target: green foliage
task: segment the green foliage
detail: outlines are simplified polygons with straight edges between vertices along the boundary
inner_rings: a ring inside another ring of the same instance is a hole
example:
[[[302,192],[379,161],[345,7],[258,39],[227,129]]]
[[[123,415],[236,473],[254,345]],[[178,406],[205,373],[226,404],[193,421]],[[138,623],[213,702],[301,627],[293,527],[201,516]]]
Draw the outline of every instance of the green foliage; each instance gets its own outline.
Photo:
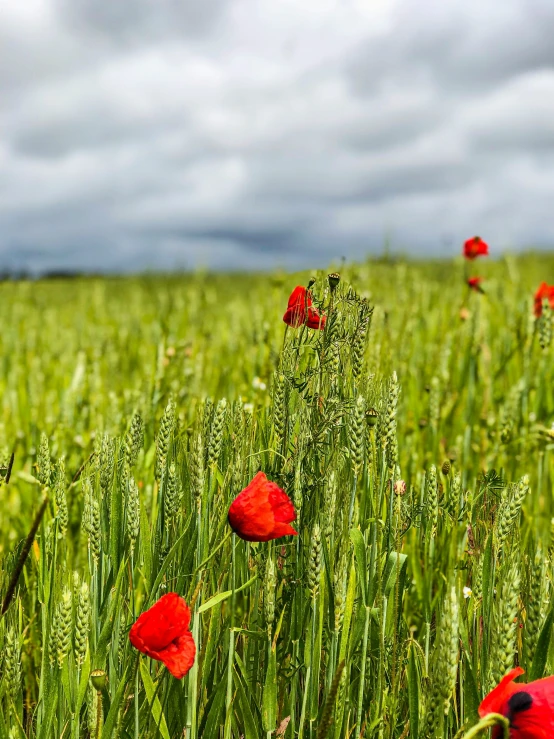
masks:
[[[0,495],[0,595],[4,598],[41,500],[48,495],[48,505],[8,609],[0,623],[0,735],[29,738],[66,737],[257,739],[263,736],[389,739],[455,736],[462,725],[474,722],[479,701],[495,681],[517,661],[535,678],[554,673],[552,559],[553,549],[554,395],[550,325],[532,318],[532,293],[553,259],[528,257],[489,264],[487,294],[468,293],[460,264],[371,263],[344,268],[339,280],[318,273],[312,285],[314,305],[328,317],[325,331],[286,327],[281,320],[290,291],[308,277],[213,275],[2,283],[0,287]],[[195,666],[180,682],[161,664],[136,653],[127,636],[136,617],[167,591],[181,593],[192,606],[191,628],[198,648]],[[261,468],[295,502],[297,535],[268,543],[248,543],[231,536],[226,517],[230,502]],[[92,669],[106,672],[108,682],[99,693],[89,682]]]

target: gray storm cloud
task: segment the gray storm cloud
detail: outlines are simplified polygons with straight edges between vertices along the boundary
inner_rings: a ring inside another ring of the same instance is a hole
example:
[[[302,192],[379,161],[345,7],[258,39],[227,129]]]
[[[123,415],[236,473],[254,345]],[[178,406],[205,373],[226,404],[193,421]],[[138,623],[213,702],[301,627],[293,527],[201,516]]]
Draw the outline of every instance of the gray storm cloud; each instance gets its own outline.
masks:
[[[496,248],[553,247],[554,149],[554,4],[549,0],[372,0],[280,0],[156,0],[134,0],[126,4],[97,0],[33,0],[0,5],[0,268],[130,270],[203,264],[218,268],[323,265],[342,254],[354,259],[381,250],[386,235],[395,247],[411,253],[454,254],[467,236],[479,232]]]

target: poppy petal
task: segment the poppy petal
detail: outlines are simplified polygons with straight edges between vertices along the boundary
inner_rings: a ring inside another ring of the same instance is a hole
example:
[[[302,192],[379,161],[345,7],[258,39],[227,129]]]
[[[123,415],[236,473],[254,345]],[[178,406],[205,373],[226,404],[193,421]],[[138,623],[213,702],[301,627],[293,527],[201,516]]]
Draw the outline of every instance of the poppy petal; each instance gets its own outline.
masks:
[[[129,638],[134,647],[141,652],[154,659],[164,662],[172,674],[179,678],[183,677],[193,664],[196,650],[194,640],[189,630],[190,616],[190,610],[184,599],[176,593],[168,593],[163,596],[149,609],[141,614],[130,630]]]
[[[189,671],[193,665],[196,653],[196,646],[191,632],[187,632],[179,637],[165,649],[159,653],[158,659],[163,662],[172,675],[178,679],[183,678]]]
[[[296,328],[305,324],[308,328],[321,329],[324,327],[326,318],[323,314],[320,316],[317,310],[313,308],[312,298],[308,289],[302,286],[296,286],[292,292],[289,298],[286,312],[283,317],[283,321],[292,327]]]
[[[517,667],[510,671],[490,693],[484,698],[479,707],[479,716],[483,717],[491,713],[502,713],[502,709],[510,695],[517,691],[518,687],[513,681],[519,676],[525,673],[521,667]]]
[[[260,470],[245,489],[233,501],[228,512],[228,521],[234,532],[244,540],[255,542],[269,541],[282,536],[296,533],[288,524],[295,519],[294,506],[284,491],[275,483],[268,480],[264,473]]]
[[[277,522],[275,525],[273,532],[275,536],[275,538],[279,538],[283,536],[292,535],[297,537],[298,533],[290,524]]]

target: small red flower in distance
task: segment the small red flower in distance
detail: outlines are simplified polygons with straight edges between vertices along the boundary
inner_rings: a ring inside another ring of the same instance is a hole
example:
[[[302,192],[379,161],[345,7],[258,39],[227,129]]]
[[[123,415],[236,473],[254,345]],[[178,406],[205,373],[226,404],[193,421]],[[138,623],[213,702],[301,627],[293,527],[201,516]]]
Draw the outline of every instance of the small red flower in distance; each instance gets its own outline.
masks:
[[[464,258],[472,260],[480,256],[487,256],[489,253],[489,248],[487,243],[482,240],[479,236],[475,236],[465,241],[464,246]]]
[[[134,647],[151,658],[163,662],[173,676],[179,679],[183,678],[193,666],[196,652],[195,642],[189,629],[190,617],[190,610],[184,599],[176,593],[170,592],[161,597],[150,609],[141,614],[130,630],[129,638]]]
[[[239,537],[247,541],[256,542],[268,541],[287,535],[298,535],[290,525],[296,516],[293,504],[287,495],[276,483],[269,481],[264,473],[259,471],[249,484],[235,499],[229,508],[228,519],[230,526]]]
[[[286,312],[283,317],[283,321],[289,325],[295,328],[305,324],[310,328],[317,329],[323,329],[326,321],[326,316],[321,314],[313,307],[312,300],[309,290],[302,286],[297,286],[290,295]]]
[[[479,708],[479,714],[481,718],[492,713],[497,713],[507,717],[510,723],[510,739],[551,739],[554,735],[554,676],[535,681],[527,684],[517,684],[512,681],[524,672],[523,668],[517,667],[509,672],[493,690],[484,699]],[[493,731],[493,739],[501,739],[502,733],[501,727],[496,727]]]
[[[481,286],[481,282],[483,281],[483,277],[478,276],[468,278],[467,283],[469,288],[477,292],[484,293],[484,291]]]
[[[541,316],[543,307],[543,299],[548,299],[550,306],[554,311],[554,286],[549,286],[546,282],[542,282],[535,294],[534,299],[534,313],[537,318]]]

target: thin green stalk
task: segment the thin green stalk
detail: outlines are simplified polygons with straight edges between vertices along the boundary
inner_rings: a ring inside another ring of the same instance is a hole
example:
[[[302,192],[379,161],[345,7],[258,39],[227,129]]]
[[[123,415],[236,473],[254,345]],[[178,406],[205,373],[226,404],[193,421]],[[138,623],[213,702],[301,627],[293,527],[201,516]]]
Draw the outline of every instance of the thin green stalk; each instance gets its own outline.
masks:
[[[235,555],[236,535],[233,531],[232,536],[231,580],[231,604],[230,619],[229,642],[229,651],[227,675],[226,706],[225,739],[229,739],[231,732],[231,721],[229,716],[231,708],[233,684],[233,671],[235,640],[235,600],[236,596],[235,589],[236,585],[235,580]]]
[[[352,526],[354,510],[355,501],[356,499],[356,495],[358,476],[354,475],[351,494],[349,510],[349,528]]]
[[[197,733],[197,698],[198,676],[198,659],[196,659],[189,673],[187,704],[187,713],[186,724],[190,733],[190,739],[196,739]],[[202,499],[198,501],[197,510],[197,526],[198,538],[196,556],[196,576],[197,582],[200,582],[201,575],[200,568],[202,561],[203,543],[202,539],[203,535],[202,520],[202,500],[204,496],[202,494]],[[201,648],[200,641],[200,617],[197,612],[202,600],[202,594],[199,592],[195,603],[192,630],[193,636],[197,649],[197,654]]]
[[[504,716],[499,714],[491,713],[483,718],[463,736],[463,739],[472,739],[496,726],[500,726],[502,730],[503,739],[510,739],[510,721]]]
[[[140,739],[139,705],[139,670],[140,654],[137,657],[137,664],[135,672],[134,701],[134,739]],[[131,549],[130,559],[131,567],[131,581],[132,592],[131,599],[133,624],[136,620],[136,593],[134,583],[134,555]]]
[[[361,723],[365,681],[365,675],[367,659],[367,651],[370,617],[370,609],[368,605],[365,608],[366,613],[365,618],[362,651],[360,674],[360,680],[358,692],[358,699],[356,725],[355,736],[361,736]]]
[[[310,693],[312,669],[314,658],[315,635],[317,608],[317,602],[316,598],[312,598],[312,619],[309,649],[307,651],[309,662],[307,666],[306,675],[300,720],[299,725],[299,730],[298,739],[302,739],[304,731],[304,728],[308,697]]]

